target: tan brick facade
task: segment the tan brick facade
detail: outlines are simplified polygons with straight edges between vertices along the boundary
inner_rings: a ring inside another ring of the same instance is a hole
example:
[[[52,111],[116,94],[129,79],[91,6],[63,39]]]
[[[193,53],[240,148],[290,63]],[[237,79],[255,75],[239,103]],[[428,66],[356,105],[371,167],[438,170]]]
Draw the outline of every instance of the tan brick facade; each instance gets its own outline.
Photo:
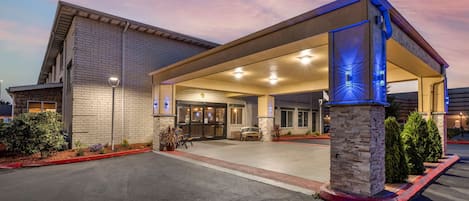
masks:
[[[128,29],[125,33],[123,27],[79,17],[75,17],[73,24],[74,32],[74,49],[71,85],[71,93],[73,97],[72,122],[73,141],[79,141],[85,144],[104,143],[110,143],[111,127],[112,91],[107,82],[109,77],[114,76],[121,79],[121,85],[116,89],[115,104],[115,142],[119,143],[125,138],[131,143],[151,142],[153,138],[152,103],[152,78],[147,74],[159,68],[176,62],[180,60],[206,50],[201,47]],[[124,59],[122,59],[122,49],[124,49]],[[124,101],[122,101],[122,94],[124,90]],[[122,66],[124,66],[124,71],[122,76]]]

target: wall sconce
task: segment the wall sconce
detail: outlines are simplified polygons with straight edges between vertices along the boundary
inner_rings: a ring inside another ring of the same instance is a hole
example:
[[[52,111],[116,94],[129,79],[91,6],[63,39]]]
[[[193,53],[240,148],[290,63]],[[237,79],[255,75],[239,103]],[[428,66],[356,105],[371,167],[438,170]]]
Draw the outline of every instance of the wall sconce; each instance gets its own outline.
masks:
[[[169,109],[169,102],[168,98],[165,98],[164,106],[165,110]]]
[[[382,70],[379,72],[379,76],[378,78],[380,85],[381,86],[385,86],[385,80],[384,82],[385,78],[385,72],[386,71]]]
[[[352,74],[350,70],[349,70],[345,72],[345,82],[347,87],[353,86],[352,85]]]
[[[158,101],[156,99],[153,104],[154,104],[154,108],[158,108]]]

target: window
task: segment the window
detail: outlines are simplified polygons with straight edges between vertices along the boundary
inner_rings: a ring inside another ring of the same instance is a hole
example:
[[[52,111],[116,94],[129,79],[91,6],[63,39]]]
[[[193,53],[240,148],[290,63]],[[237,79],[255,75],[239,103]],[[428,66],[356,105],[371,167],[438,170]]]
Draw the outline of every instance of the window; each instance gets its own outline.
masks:
[[[67,85],[66,83],[67,91],[70,92],[71,90],[72,78],[71,74],[72,66],[72,60],[67,64],[66,75],[66,81]]]
[[[282,110],[281,113],[281,127],[285,128],[289,128],[293,127],[293,111],[286,110]]]
[[[234,107],[230,109],[231,114],[230,123],[233,124],[242,124],[243,116],[243,108],[238,107]]]
[[[309,113],[306,111],[300,111],[302,110],[298,111],[298,127],[308,127],[308,117]]]
[[[31,113],[48,112],[56,112],[56,104],[55,102],[39,101],[28,101],[28,112]]]

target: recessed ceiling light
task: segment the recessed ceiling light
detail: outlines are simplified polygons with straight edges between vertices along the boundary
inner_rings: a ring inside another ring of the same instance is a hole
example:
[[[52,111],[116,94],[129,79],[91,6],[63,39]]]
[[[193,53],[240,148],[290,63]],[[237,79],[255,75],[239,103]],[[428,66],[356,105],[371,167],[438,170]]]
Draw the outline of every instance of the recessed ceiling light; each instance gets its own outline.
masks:
[[[271,74],[270,78],[269,76],[269,81],[271,85],[273,85],[277,84],[278,80],[278,78],[276,74]]]
[[[298,58],[303,65],[306,65],[311,63],[313,57],[310,55],[305,55],[298,57]]]
[[[243,77],[244,73],[244,72],[241,67],[239,67],[235,69],[234,73],[234,77],[237,79],[241,79]]]

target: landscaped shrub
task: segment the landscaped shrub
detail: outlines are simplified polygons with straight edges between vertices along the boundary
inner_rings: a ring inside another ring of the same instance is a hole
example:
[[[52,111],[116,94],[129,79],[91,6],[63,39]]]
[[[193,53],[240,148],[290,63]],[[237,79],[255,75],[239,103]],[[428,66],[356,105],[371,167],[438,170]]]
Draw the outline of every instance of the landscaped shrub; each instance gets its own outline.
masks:
[[[427,121],[428,132],[429,134],[429,138],[431,142],[431,144],[429,148],[429,153],[427,156],[426,161],[431,162],[438,162],[438,160],[442,155],[442,148],[441,139],[437,126],[434,121],[430,119],[430,120]]]
[[[385,160],[385,165],[386,183],[400,183],[405,182],[408,176],[408,169],[405,155],[400,134],[400,126],[395,118],[396,117],[390,117],[385,120],[385,145],[386,149]]]
[[[91,145],[89,148],[90,152],[96,152],[100,151],[105,147],[101,144],[93,144],[95,145]]]
[[[424,121],[422,117],[418,112],[414,112],[410,114],[410,115],[406,124],[405,124],[403,132],[401,133],[401,137],[403,144],[406,160],[408,167],[409,173],[414,175],[421,174],[425,171],[424,163],[424,157],[422,156],[423,148],[421,147],[423,143],[420,140],[420,136],[422,132],[426,132],[427,128],[425,120]]]
[[[63,149],[65,142],[64,138],[61,132],[62,130],[61,116],[57,113],[53,112],[45,112],[43,113],[26,113],[18,116],[10,123],[5,126],[0,134],[0,141],[5,144],[8,151],[18,154],[28,155],[40,152],[42,157],[46,157],[51,153]]]

